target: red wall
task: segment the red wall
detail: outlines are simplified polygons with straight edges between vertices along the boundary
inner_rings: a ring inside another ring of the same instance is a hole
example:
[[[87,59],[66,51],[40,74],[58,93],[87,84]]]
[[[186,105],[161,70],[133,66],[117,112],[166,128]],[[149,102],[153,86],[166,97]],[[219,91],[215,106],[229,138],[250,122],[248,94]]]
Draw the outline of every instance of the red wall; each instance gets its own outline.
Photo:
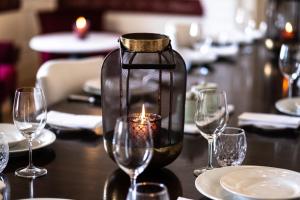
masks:
[[[59,0],[59,8],[79,8],[90,9],[109,10],[128,11],[145,12],[149,12],[177,14],[199,15],[203,15],[203,10],[199,0],[87,0]]]
[[[9,10],[16,9],[20,8],[20,0],[0,0],[0,11],[5,11]]]

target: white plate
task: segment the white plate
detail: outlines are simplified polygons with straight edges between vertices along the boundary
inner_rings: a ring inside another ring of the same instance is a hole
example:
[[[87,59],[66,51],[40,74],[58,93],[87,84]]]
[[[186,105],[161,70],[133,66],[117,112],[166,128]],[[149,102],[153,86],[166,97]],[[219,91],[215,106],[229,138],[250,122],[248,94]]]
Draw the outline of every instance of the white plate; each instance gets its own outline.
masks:
[[[9,145],[9,147],[13,147],[14,146],[18,143],[26,139],[25,138],[19,131],[18,131],[14,125],[15,124],[4,123],[0,123],[0,133],[1,131],[4,135],[4,139],[5,138]]]
[[[56,139],[56,135],[52,132],[46,129],[43,129],[41,133],[33,140],[33,150],[39,149],[47,146],[53,143]],[[9,149],[9,152],[12,153],[19,153],[28,151],[28,145],[27,141],[24,140],[24,141],[18,143],[14,146]]]
[[[300,98],[298,97],[296,98],[288,98],[282,99],[276,102],[275,105],[276,109],[281,112],[287,114],[291,115],[300,116]],[[297,105],[298,103],[298,107]]]
[[[130,83],[130,90],[132,91],[132,95],[142,95],[155,92],[158,90],[158,86],[156,83],[150,82],[149,82],[145,84],[141,84],[141,81],[135,80],[131,80]],[[90,93],[96,95],[101,95],[101,86],[100,79],[93,79],[85,82],[83,89],[85,92]],[[111,87],[111,89],[112,91],[117,89],[119,89],[114,87],[115,84],[111,83],[112,84],[108,83]]]
[[[196,50],[187,48],[183,48],[178,50],[180,54],[181,54],[184,59],[186,63],[192,63],[203,64],[215,62],[217,59],[217,55],[216,53],[211,51],[201,52],[200,50]]]
[[[211,51],[215,53],[217,56],[224,57],[229,57],[236,56],[238,54],[239,48],[237,44],[229,44],[231,45],[221,46],[213,46],[211,47]]]
[[[26,199],[19,199],[22,200],[70,200],[72,199],[68,199],[54,198],[28,198]]]
[[[198,176],[195,181],[195,185],[198,191],[207,197],[214,200],[238,200],[242,199],[246,200],[248,198],[241,198],[228,192],[221,187],[220,182],[221,177],[228,173],[241,169],[248,168],[252,168],[256,166],[229,166],[231,167],[216,168],[208,171]]]
[[[225,175],[220,179],[220,183],[223,188],[232,193],[238,195],[245,197],[259,199],[292,199],[300,197],[300,173],[293,171],[284,169],[269,167],[257,167],[255,168],[250,168],[240,169],[236,171],[229,173]]]

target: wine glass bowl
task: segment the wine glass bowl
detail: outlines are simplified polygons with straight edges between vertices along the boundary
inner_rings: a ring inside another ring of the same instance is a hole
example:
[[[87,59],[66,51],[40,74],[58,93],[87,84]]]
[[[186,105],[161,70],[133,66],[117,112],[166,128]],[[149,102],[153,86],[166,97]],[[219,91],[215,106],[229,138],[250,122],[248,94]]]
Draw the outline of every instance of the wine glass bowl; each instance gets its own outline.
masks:
[[[214,135],[218,135],[225,128],[228,118],[228,112],[226,96],[225,92],[220,92],[215,89],[204,89],[199,92],[197,97],[196,108],[195,119],[195,123],[201,134],[204,138],[209,139],[213,139]]]
[[[194,175],[197,176],[204,172],[213,168],[212,164],[213,144],[215,137],[219,135],[223,131],[226,126],[228,118],[228,112],[226,94],[224,91],[219,91],[216,89],[203,89],[197,93],[196,109],[195,116],[194,120],[196,125],[199,130],[201,135],[208,141],[208,163],[207,167],[199,169],[194,170]]]
[[[131,189],[135,186],[137,176],[145,170],[149,163],[152,157],[153,153],[153,143],[152,132],[151,127],[149,121],[145,121],[142,123],[131,122],[133,121],[127,117],[118,118],[116,123],[113,140],[113,151],[114,157],[118,166],[130,176],[131,182]]]
[[[300,45],[290,44],[283,44],[281,47],[279,57],[279,68],[284,77],[288,79],[289,86],[288,91],[288,98],[292,97],[292,86],[295,79],[297,79],[300,73]]]
[[[27,167],[23,168],[17,169],[15,173],[18,176],[26,178],[34,178],[45,175],[47,174],[47,170],[44,168],[35,167],[32,163],[32,141],[42,130],[45,126],[46,122],[47,112],[45,98],[43,92],[40,88],[28,87],[20,88],[16,90],[14,99],[13,110],[13,119],[15,126],[28,141],[29,151],[29,163]]]

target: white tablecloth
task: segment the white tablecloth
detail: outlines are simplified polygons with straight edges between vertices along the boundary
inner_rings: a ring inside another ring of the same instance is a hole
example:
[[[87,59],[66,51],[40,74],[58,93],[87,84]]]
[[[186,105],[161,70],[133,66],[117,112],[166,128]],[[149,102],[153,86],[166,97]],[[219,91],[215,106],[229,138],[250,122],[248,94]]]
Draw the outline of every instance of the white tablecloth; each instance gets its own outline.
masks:
[[[119,36],[117,34],[101,32],[90,32],[85,39],[79,39],[74,33],[70,32],[61,32],[59,33],[54,33],[35,36],[30,40],[29,44],[30,48],[34,50],[39,52],[58,53],[68,53],[66,54],[75,53],[90,53],[103,52],[118,48],[119,45],[118,40]]]

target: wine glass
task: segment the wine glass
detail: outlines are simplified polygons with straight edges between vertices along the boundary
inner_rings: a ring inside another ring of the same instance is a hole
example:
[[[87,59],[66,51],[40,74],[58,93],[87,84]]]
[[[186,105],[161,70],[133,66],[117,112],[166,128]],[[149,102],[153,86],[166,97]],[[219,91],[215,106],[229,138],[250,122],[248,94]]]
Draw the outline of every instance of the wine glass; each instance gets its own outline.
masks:
[[[167,189],[165,185],[159,183],[143,182],[144,183],[139,183],[132,189],[131,187],[130,189],[126,200],[170,200]]]
[[[242,164],[243,160],[245,159],[247,147],[246,137],[245,132],[244,130],[240,128],[230,127],[226,127],[222,133],[215,140],[215,153],[218,164],[223,167],[228,166],[233,166]]]
[[[131,188],[134,188],[136,181],[138,175],[143,172],[148,165],[152,157],[153,153],[153,143],[152,132],[150,124],[148,120],[141,120],[144,122],[137,121],[137,122],[128,117],[122,117],[118,118],[116,123],[115,128],[113,140],[113,154],[116,161],[120,168],[124,171],[130,176],[131,184]]]
[[[16,90],[14,99],[13,112],[13,120],[16,127],[28,141],[29,151],[29,163],[27,167],[23,168],[17,169],[15,173],[18,176],[28,178],[34,178],[45,175],[47,174],[47,170],[44,168],[35,167],[32,162],[32,142],[35,137],[41,132],[44,127],[46,123],[47,110],[46,107],[45,98],[43,92],[40,88],[28,87],[23,87],[25,88],[20,88]]]
[[[291,98],[292,96],[292,86],[295,79],[299,76],[300,72],[300,47],[299,45],[291,44],[283,44],[281,47],[279,57],[279,67],[284,77],[288,79],[288,97]]]
[[[228,118],[228,112],[226,94],[224,91],[219,91],[216,89],[203,89],[197,93],[196,110],[195,116],[194,120],[196,125],[200,132],[203,137],[208,140],[208,163],[207,167],[199,169],[194,169],[194,174],[196,177],[207,170],[213,169],[212,163],[213,147],[213,142],[216,136],[222,132],[226,126]]]

